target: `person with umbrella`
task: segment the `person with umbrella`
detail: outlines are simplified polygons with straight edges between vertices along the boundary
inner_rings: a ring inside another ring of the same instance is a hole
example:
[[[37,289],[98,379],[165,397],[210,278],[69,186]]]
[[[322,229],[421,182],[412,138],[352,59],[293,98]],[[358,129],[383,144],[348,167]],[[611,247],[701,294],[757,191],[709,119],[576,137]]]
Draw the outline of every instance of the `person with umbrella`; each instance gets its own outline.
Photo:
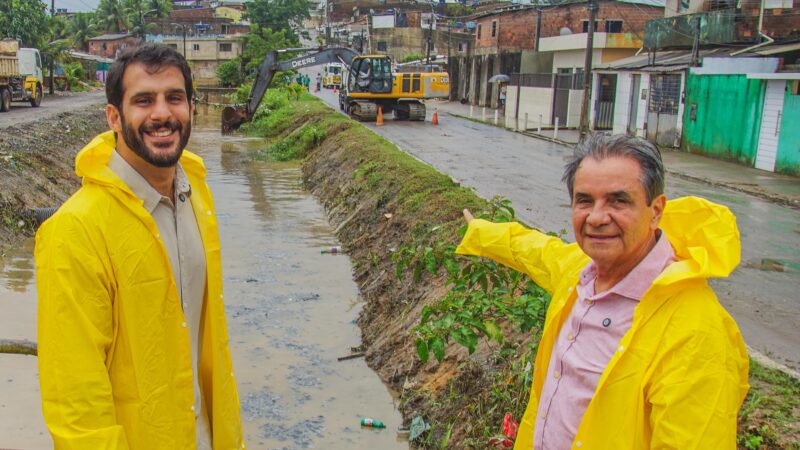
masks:
[[[511,77],[504,74],[498,74],[491,77],[488,81],[490,83],[497,83],[499,91],[499,108],[502,114],[505,115],[506,91],[506,86]]]

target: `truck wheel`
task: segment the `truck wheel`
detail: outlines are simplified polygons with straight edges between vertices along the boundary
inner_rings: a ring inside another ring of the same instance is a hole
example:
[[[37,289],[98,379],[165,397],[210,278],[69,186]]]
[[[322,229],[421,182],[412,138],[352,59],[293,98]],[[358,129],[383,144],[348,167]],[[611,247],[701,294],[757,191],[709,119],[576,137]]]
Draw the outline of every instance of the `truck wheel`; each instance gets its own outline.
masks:
[[[4,112],[9,111],[10,107],[11,97],[9,90],[6,88],[0,88],[0,112]]]
[[[30,103],[32,107],[38,107],[41,105],[42,97],[42,90],[41,85],[37,84],[35,94],[35,99],[30,99]]]

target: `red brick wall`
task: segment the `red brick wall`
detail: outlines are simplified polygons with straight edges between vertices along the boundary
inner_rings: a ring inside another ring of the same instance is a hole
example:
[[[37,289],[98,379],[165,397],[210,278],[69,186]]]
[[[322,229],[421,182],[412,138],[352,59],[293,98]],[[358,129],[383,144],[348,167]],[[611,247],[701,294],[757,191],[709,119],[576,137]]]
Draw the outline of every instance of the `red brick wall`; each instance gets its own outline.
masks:
[[[634,33],[643,37],[645,22],[652,19],[663,18],[664,14],[664,8],[641,5],[637,5],[604,1],[599,3],[597,31],[604,31],[606,20],[623,20],[622,33]],[[588,20],[589,14],[585,4],[570,4],[548,10],[544,10],[542,18],[542,37],[559,36],[561,28],[566,27],[574,33],[583,33],[583,20]]]
[[[186,8],[184,9],[175,9],[170,12],[170,17],[174,19],[209,19],[214,17],[213,9],[209,8]]]
[[[533,8],[501,12],[476,19],[476,25],[481,27],[480,38],[476,30],[475,49],[497,47],[501,49],[531,49],[535,47],[537,12]],[[605,31],[605,20],[623,20],[622,33],[635,33],[643,38],[645,21],[663,17],[664,12],[663,8],[605,1],[600,1],[597,19],[598,31]],[[588,20],[589,14],[585,3],[578,3],[546,8],[542,12],[542,37],[558,36],[563,27],[569,28],[572,33],[583,33],[582,20]],[[495,37],[491,37],[492,21],[497,21],[497,33]]]
[[[117,50],[139,45],[139,39],[132,37],[125,38],[114,40],[105,40],[89,41],[89,54],[111,58],[115,58]],[[105,48],[102,47],[105,43]]]

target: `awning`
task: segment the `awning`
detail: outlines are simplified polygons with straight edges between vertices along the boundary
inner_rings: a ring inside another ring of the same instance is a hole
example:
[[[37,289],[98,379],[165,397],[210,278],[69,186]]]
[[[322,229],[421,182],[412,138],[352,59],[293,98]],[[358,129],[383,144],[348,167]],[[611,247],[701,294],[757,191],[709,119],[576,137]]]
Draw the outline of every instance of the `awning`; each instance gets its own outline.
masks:
[[[751,50],[751,53],[755,53],[761,55],[773,55],[787,52],[791,51],[800,50],[800,42],[795,42],[797,43],[772,45],[763,47],[763,48]]]
[[[778,80],[800,80],[800,73],[794,72],[778,72],[776,73],[748,73],[747,76],[748,79],[755,79]]]

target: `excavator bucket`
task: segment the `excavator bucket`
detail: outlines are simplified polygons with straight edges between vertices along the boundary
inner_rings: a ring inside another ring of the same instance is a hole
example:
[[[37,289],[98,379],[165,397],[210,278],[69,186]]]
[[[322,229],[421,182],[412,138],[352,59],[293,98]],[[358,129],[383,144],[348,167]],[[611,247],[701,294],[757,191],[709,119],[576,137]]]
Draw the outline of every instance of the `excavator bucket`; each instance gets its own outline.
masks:
[[[222,116],[222,135],[228,135],[239,128],[244,123],[248,121],[246,109],[242,106],[238,106],[230,107],[230,106],[223,109]]]

